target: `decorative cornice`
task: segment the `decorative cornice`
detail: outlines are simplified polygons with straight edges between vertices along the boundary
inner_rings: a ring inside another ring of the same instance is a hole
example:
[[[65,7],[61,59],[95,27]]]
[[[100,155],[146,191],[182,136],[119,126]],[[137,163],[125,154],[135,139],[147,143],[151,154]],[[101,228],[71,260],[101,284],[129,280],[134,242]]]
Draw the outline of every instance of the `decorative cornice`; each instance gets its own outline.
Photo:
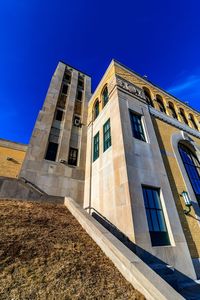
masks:
[[[149,106],[149,110],[151,114],[152,115],[157,118],[165,122],[182,130],[198,138],[200,138],[200,132],[192,128],[187,125],[180,122],[172,117],[169,116],[164,113],[161,112],[152,107]]]
[[[132,94],[141,98],[144,100],[145,100],[145,95],[143,89],[140,88],[132,83],[117,75],[116,76],[116,85],[121,88]]]

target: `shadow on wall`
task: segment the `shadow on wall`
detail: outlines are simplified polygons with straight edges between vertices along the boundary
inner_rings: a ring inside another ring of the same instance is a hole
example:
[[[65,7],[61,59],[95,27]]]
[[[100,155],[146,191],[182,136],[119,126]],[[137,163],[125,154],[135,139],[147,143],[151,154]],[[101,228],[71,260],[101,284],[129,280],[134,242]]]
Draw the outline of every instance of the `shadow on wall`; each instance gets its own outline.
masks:
[[[144,262],[152,269],[161,277],[171,286],[187,300],[196,299],[200,299],[200,298],[193,298],[194,295],[200,295],[200,285],[182,273],[170,266],[147,251],[135,244],[115,226],[108,220],[98,212],[93,209],[92,216],[95,219],[118,239]]]

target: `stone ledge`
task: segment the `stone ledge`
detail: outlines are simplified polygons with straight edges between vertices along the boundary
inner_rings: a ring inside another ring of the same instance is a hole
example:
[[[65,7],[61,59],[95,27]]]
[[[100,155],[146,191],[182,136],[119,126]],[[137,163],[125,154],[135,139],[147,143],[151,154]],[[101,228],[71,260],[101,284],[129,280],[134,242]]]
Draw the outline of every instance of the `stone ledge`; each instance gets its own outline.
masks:
[[[125,246],[107,230],[93,218],[91,216],[69,197],[65,197],[64,205],[65,205],[89,235],[97,244],[106,255],[110,259],[125,278],[140,292],[149,300],[166,300],[173,299],[180,300],[184,298],[178,293],[159,276],[152,270],[136,255]]]

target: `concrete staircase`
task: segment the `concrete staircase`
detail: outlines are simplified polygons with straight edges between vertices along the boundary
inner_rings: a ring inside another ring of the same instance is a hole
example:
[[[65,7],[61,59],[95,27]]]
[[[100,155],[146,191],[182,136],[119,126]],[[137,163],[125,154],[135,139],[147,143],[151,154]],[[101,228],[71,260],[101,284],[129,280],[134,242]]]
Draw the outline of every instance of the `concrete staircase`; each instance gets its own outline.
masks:
[[[128,237],[126,236],[108,220],[95,210],[93,208],[92,217],[96,220],[108,230],[117,238],[128,248],[135,254],[147,265],[164,280],[183,297],[188,300],[200,300],[200,280],[195,281],[186,276],[174,268],[151,254],[137,245],[130,241]],[[168,299],[171,300],[173,299]]]

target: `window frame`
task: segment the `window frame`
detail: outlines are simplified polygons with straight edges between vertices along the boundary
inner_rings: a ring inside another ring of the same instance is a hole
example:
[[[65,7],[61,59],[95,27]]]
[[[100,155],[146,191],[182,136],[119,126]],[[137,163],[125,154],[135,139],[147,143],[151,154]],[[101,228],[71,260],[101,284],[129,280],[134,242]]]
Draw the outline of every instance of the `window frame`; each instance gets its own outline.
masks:
[[[102,90],[101,96],[102,100],[103,108],[106,106],[109,101],[109,97],[108,88],[106,84]],[[107,96],[105,99],[104,92],[107,91]],[[106,102],[105,100],[106,98]]]
[[[142,189],[146,218],[148,226],[152,247],[163,246],[171,246],[171,243],[169,233],[167,226],[166,219],[163,208],[161,197],[161,189],[157,187],[148,186],[146,185],[142,185]]]
[[[68,161],[68,165],[76,167],[78,164],[78,149],[73,147],[70,147],[69,150]],[[76,156],[75,161],[72,157],[71,159],[70,156],[71,150],[76,152]],[[76,163],[71,163],[74,161]]]
[[[103,152],[104,152],[109,148],[112,146],[111,131],[110,118],[104,123],[103,128]],[[108,128],[106,128],[108,124],[109,124]]]
[[[147,142],[146,130],[145,129],[144,123],[143,119],[144,121],[144,116],[130,109],[129,110],[130,122],[131,124],[132,136],[138,140],[145,142]],[[135,130],[136,128],[137,122],[133,122],[133,116],[137,118],[139,118],[140,124],[140,128],[143,130]],[[137,134],[140,133],[140,135]],[[133,125],[136,124],[135,126]]]
[[[99,157],[99,152],[100,148],[99,146],[100,142],[99,137],[99,131],[98,131],[93,138],[93,162],[97,160]]]

